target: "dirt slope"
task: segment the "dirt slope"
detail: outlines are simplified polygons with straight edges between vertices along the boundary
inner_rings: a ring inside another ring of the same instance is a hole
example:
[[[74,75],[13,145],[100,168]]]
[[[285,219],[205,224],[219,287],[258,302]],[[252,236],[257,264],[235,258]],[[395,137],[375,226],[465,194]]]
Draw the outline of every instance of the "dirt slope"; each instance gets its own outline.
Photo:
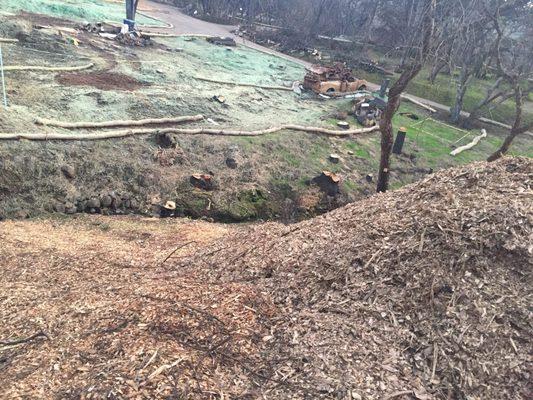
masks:
[[[399,191],[373,197],[297,225],[264,224],[246,227],[126,218],[83,217],[70,220],[7,222],[0,224],[0,286],[0,373],[1,398],[88,398],[289,399],[525,399],[531,397],[531,276],[533,211],[531,185],[533,166],[530,159],[508,158],[493,164],[479,163],[443,172]]]

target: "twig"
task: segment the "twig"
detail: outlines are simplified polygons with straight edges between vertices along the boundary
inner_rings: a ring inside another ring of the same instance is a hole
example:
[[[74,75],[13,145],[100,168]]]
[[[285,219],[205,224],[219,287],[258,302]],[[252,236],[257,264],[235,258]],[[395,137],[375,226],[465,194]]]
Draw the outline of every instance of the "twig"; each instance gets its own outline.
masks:
[[[388,400],[405,395],[411,394],[414,392],[411,390],[406,390],[404,391],[399,391],[387,396],[382,400]]]
[[[0,344],[8,346],[11,346],[32,341],[33,340],[40,337],[45,337],[49,340],[49,336],[45,333],[42,331],[40,331],[26,338],[23,338],[10,341],[0,341]]]
[[[160,264],[160,266],[163,266],[165,263],[167,261],[178,251],[183,248],[191,244],[196,243],[195,241],[191,241],[179,246],[172,251]]]

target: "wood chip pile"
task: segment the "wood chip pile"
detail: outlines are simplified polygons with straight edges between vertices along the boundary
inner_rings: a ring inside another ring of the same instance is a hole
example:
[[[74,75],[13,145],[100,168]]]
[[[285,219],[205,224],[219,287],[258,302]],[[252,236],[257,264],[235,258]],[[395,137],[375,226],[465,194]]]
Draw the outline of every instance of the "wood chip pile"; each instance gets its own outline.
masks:
[[[442,172],[401,190],[373,197],[289,228],[270,223],[225,238],[207,254],[179,264],[176,269],[202,270],[212,282],[248,282],[270,293],[278,309],[278,318],[271,321],[270,332],[264,339],[265,369],[272,375],[262,382],[261,392],[268,398],[403,399],[526,399],[532,396],[531,360],[532,348],[531,279],[533,247],[533,193],[531,189],[533,165],[530,159],[508,158],[493,164],[479,163]]]
[[[531,316],[531,280],[533,244],[532,161],[520,158],[506,158],[493,164],[479,163],[442,172],[396,192],[375,196],[309,221],[289,226],[273,223],[244,227],[169,221],[136,222],[132,228],[128,219],[85,218],[101,223],[96,227],[81,220],[13,222],[0,224],[0,398],[147,399],[449,399],[531,399]]]

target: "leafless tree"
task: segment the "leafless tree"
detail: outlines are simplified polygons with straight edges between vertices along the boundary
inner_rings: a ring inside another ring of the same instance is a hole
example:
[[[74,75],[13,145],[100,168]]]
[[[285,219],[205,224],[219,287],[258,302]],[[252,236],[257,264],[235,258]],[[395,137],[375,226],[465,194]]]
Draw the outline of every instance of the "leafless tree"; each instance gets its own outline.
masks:
[[[422,9],[419,36],[413,49],[417,53],[415,58],[409,66],[406,66],[401,75],[389,91],[389,99],[380,124],[381,140],[381,154],[377,188],[378,193],[388,191],[390,171],[390,158],[392,150],[394,137],[393,132],[392,120],[400,104],[401,95],[405,90],[407,86],[417,75],[420,71],[430,51],[433,35],[435,22],[436,0],[425,0]]]
[[[512,143],[517,136],[526,132],[533,127],[533,123],[531,121],[523,123],[523,104],[526,97],[532,90],[531,80],[533,67],[533,46],[532,42],[533,36],[533,28],[531,24],[531,15],[526,15],[528,23],[525,26],[526,31],[521,33],[520,41],[511,45],[506,46],[506,51],[503,51],[502,44],[505,40],[505,34],[502,24],[502,10],[504,2],[500,1],[500,5],[495,14],[491,16],[492,21],[497,34],[496,52],[495,56],[497,69],[500,76],[509,83],[513,91],[515,106],[515,114],[514,121],[509,134],[505,139],[498,150],[488,157],[488,161],[494,161],[506,154],[510,148]],[[515,41],[514,38],[507,38],[507,41]]]

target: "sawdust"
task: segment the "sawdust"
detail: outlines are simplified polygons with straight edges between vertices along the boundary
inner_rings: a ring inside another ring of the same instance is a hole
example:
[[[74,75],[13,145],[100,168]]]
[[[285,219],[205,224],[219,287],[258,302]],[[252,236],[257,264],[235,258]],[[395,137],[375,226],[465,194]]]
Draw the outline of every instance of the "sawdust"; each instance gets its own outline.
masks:
[[[275,223],[235,227],[197,222],[126,218],[83,217],[72,220],[9,222],[1,224],[0,239],[1,284],[0,309],[0,382],[5,398],[202,398],[417,399],[525,399],[531,396],[531,246],[533,218],[531,184],[533,165],[529,159],[508,158],[492,164],[480,163],[443,172],[399,191],[373,197],[303,223],[286,226]]]

